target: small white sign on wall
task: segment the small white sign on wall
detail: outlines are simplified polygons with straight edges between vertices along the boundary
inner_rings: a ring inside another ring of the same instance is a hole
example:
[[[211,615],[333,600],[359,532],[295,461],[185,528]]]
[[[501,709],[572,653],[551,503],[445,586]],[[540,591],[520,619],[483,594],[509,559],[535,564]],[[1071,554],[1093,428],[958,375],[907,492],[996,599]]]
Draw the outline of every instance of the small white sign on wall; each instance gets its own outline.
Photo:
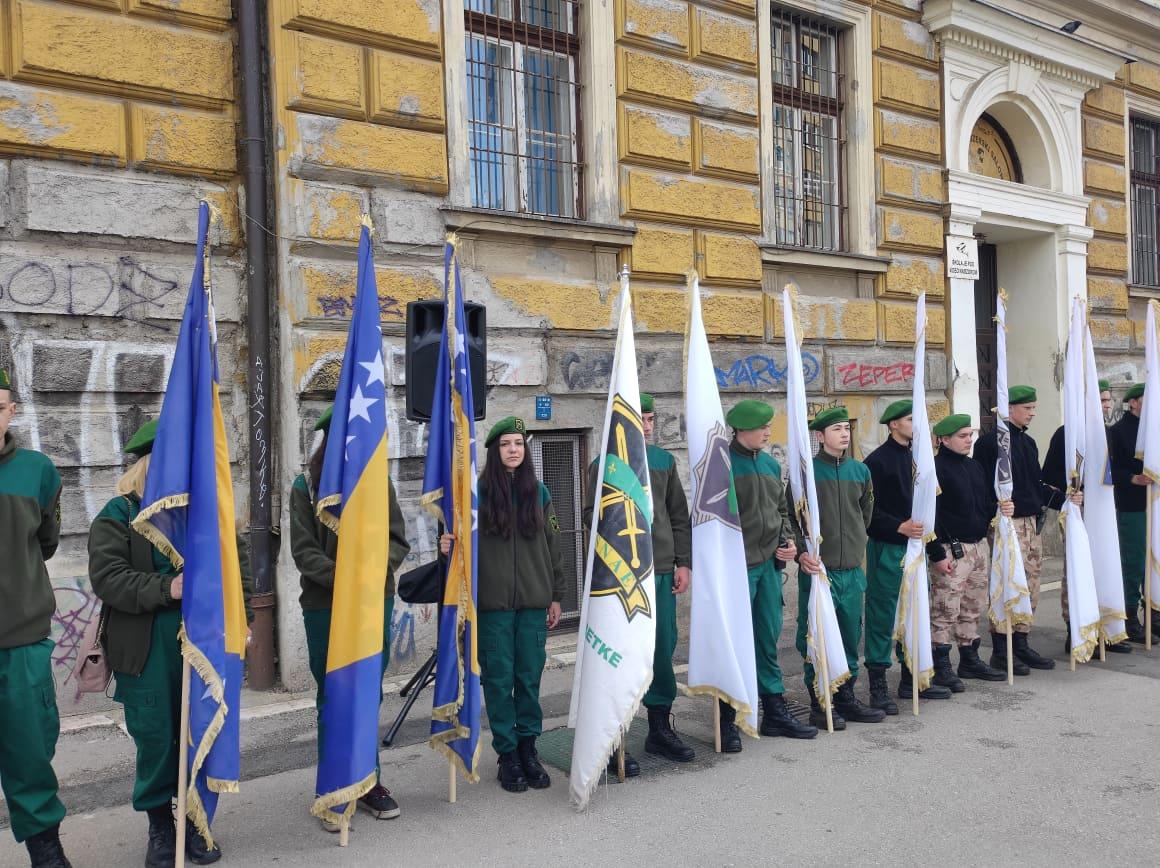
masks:
[[[947,273],[949,277],[975,280],[979,279],[979,262],[977,241],[974,237],[947,235],[946,241]]]

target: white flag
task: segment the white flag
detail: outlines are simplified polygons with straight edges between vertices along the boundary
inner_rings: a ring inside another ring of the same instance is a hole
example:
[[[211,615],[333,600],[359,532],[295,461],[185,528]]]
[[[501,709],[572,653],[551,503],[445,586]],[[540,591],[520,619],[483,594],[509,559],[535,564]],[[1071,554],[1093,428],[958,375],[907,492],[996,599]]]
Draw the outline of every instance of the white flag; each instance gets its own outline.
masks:
[[[1114,494],[1110,470],[1108,446],[1093,345],[1089,326],[1084,324],[1084,342],[1086,390],[1085,405],[1086,450],[1082,476],[1084,491],[1083,517],[1088,536],[1095,576],[1096,593],[1100,614],[1100,631],[1106,643],[1113,644],[1126,639],[1125,604]]]
[[[989,616],[994,629],[999,632],[1006,632],[1009,616],[1012,623],[1030,623],[1033,616],[1022,553],[1012,520],[997,511],[989,588],[990,598]],[[1011,500],[1013,489],[1010,431],[1007,424],[1009,413],[1006,348],[1006,294],[1001,288],[998,292],[996,321],[997,367],[996,374],[997,396],[996,419],[998,448],[994,483],[997,497],[1000,502]]]
[[[805,393],[804,374],[797,334],[795,310],[788,286],[783,292],[784,327],[787,359],[787,460],[789,479],[795,512],[809,553],[819,558],[820,532],[814,517],[819,515]],[[807,655],[815,670],[815,693],[823,708],[828,707],[832,694],[849,678],[850,674],[827,575],[823,564],[822,573],[812,576],[808,606]],[[823,690],[823,672],[829,681]]]
[[[739,728],[757,738],[757,712],[758,694],[752,616],[743,537],[732,477],[729,435],[725,426],[714,367],[702,319],[698,279],[694,274],[690,279],[690,319],[686,353],[686,423],[692,483],[691,509],[693,568],[688,679],[689,693],[712,695],[737,709]]]
[[[930,623],[929,580],[925,543],[934,537],[937,479],[925,394],[926,305],[924,293],[919,296],[916,315],[916,335],[912,407],[913,433],[911,449],[914,466],[914,480],[911,519],[922,524],[927,535],[925,539],[908,539],[896,615],[894,638],[902,644],[907,666],[917,675],[919,691],[928,687],[933,676],[933,665]]]
[[[1160,517],[1157,513],[1157,506],[1160,502],[1160,401],[1152,397],[1160,393],[1160,334],[1156,331],[1160,324],[1157,320],[1160,306],[1156,300],[1148,302],[1146,321],[1146,367],[1145,386],[1135,455],[1143,460],[1143,474],[1152,481],[1147,488],[1148,508],[1151,512],[1150,537],[1147,541],[1145,579],[1153,611],[1160,611],[1160,567],[1157,560],[1160,556]]]
[[[652,677],[655,636],[655,589],[651,529],[653,508],[641,415],[628,276],[621,277],[620,316],[600,453],[600,480],[594,505],[579,632],[581,641],[577,655],[568,726],[575,730],[570,779],[571,799],[583,810],[623,733],[627,730]]]
[[[1100,618],[1090,544],[1082,509],[1067,498],[1060,511],[1060,521],[1065,540],[1065,557],[1072,658],[1078,662],[1088,662],[1098,641]],[[1081,487],[1087,452],[1087,379],[1085,375],[1085,351],[1086,313],[1084,301],[1078,297],[1073,301],[1064,375],[1064,441],[1065,475],[1069,495]],[[1099,440],[1107,442],[1102,431],[1097,436]]]

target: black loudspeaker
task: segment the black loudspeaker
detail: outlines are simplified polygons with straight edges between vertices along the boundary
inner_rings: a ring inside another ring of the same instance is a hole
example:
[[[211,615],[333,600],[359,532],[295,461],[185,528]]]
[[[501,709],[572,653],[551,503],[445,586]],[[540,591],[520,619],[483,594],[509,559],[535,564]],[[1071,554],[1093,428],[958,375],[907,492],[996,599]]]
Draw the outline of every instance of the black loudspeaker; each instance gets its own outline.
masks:
[[[445,305],[440,301],[416,301],[407,303],[407,325],[405,350],[406,400],[406,413],[408,420],[424,422],[430,420],[444,319]],[[482,304],[464,303],[467,335],[467,350],[472,383],[475,421],[482,420],[486,414],[486,309]]]

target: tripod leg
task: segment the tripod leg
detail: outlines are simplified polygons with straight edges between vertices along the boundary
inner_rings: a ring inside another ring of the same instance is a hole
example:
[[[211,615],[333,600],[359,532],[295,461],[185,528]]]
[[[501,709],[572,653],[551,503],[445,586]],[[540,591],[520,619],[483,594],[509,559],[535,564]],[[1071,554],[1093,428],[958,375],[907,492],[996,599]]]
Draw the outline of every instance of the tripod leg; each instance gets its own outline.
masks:
[[[401,691],[399,695],[407,697],[405,703],[388,730],[382,742],[383,747],[390,747],[409,712],[416,701],[423,688],[434,681],[434,672],[437,658],[436,653],[432,653],[428,660]]]

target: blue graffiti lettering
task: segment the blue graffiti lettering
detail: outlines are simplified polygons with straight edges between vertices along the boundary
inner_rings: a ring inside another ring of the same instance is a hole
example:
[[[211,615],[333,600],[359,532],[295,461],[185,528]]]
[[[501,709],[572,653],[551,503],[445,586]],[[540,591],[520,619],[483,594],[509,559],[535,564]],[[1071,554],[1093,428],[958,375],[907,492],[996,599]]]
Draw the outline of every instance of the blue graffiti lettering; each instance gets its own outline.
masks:
[[[740,387],[753,389],[774,388],[784,385],[787,378],[787,367],[772,357],[760,354],[754,354],[734,362],[728,371],[721,368],[715,368],[719,388]],[[804,382],[808,385],[814,382],[822,369],[819,361],[812,353],[802,352],[802,362]]]

